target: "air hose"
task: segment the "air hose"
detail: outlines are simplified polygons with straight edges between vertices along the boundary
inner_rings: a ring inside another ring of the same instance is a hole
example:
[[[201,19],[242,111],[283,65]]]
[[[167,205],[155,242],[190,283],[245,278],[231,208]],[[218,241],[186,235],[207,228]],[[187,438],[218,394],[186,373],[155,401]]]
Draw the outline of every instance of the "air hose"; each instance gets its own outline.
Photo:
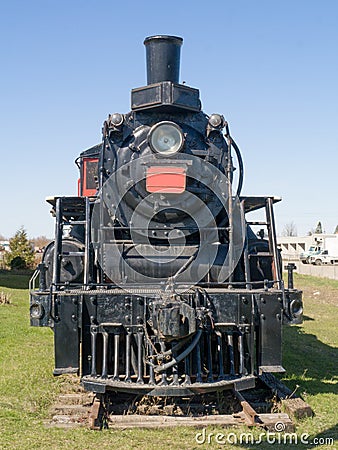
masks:
[[[199,329],[196,334],[194,338],[190,344],[177,358],[173,358],[171,361],[165,364],[159,366],[155,366],[154,369],[155,372],[159,373],[163,372],[177,364],[182,361],[185,357],[191,353],[198,343],[202,335],[203,330]]]

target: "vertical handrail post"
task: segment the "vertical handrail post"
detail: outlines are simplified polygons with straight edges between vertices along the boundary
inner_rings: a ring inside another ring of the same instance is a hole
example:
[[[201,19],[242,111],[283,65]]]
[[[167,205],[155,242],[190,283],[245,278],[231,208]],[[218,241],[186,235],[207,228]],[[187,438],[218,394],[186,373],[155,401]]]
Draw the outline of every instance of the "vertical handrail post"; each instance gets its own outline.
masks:
[[[273,209],[273,200],[270,196],[266,200],[266,211],[268,228],[269,238],[269,249],[273,256],[277,286],[278,289],[283,289],[283,284],[281,278],[281,270],[279,256],[277,246],[276,232],[274,216]]]
[[[53,291],[57,290],[57,286],[60,282],[60,272],[61,270],[60,265],[61,261],[60,260],[60,256],[62,252],[62,227],[63,229],[62,222],[62,201],[61,197],[56,199],[55,210],[56,219],[55,226],[55,242],[53,260],[53,275],[52,279]]]

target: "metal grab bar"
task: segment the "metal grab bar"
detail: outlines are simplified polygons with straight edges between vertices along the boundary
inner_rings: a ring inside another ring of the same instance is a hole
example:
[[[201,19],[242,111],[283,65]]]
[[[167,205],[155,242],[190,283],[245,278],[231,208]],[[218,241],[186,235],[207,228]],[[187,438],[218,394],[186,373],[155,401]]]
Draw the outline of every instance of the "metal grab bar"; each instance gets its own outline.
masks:
[[[40,274],[40,270],[38,267],[34,272],[32,276],[29,281],[29,291],[33,291],[37,290],[36,285],[36,281],[38,277]]]

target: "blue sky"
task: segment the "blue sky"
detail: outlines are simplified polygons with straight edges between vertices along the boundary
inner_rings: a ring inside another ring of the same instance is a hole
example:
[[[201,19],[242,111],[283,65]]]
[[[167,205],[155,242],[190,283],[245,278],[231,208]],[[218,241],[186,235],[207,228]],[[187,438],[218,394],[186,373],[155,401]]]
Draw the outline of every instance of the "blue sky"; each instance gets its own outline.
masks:
[[[10,238],[22,224],[30,236],[53,235],[53,221],[44,197],[57,194],[75,195],[78,175],[74,161],[80,152],[100,141],[102,124],[108,113],[130,111],[130,89],[145,85],[145,53],[143,43],[144,37],[155,34],[169,34],[183,36],[181,78],[189,85],[200,89],[203,108],[206,113],[221,112],[229,122],[232,134],[242,151],[245,165],[244,193],[248,195],[271,194],[284,197],[275,210],[279,233],[287,223],[294,221],[299,234],[307,233],[320,219],[326,232],[332,232],[338,223],[338,49],[338,2],[334,0],[234,1],[178,1],[116,2],[103,0],[89,1],[37,1],[1,0],[0,5],[0,154],[1,158],[0,233]]]

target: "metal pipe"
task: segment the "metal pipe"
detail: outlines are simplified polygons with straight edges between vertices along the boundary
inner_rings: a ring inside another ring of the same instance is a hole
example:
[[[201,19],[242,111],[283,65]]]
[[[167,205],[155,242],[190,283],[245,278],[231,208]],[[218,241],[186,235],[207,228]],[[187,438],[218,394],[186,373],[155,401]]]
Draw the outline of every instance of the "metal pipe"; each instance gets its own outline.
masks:
[[[293,271],[297,268],[295,264],[293,263],[287,263],[289,264],[284,267],[288,272],[288,288],[289,290],[293,290],[294,288]],[[41,280],[41,276],[40,274],[40,278]]]
[[[40,263],[38,266],[39,274],[40,272],[39,279],[39,291],[43,292],[47,290],[46,275],[47,267],[44,263]]]
[[[250,354],[250,373],[253,374],[255,369],[255,362],[254,364],[255,356],[255,327],[256,307],[256,303],[254,295],[251,295],[251,323],[249,332],[250,332],[249,342]]]
[[[172,368],[173,377],[173,381],[172,381],[171,385],[176,386],[179,384],[178,371],[178,364],[174,364]],[[176,352],[173,352],[173,359],[176,359]],[[175,346],[176,342],[173,342],[173,346]]]
[[[218,346],[218,350],[219,370],[219,374],[218,379],[219,381],[224,380],[225,376],[224,371],[224,365],[223,350],[222,333],[218,331],[215,333],[217,334]]]
[[[228,347],[229,351],[230,367],[230,375],[235,375],[234,355],[233,342],[233,335],[230,333],[227,334]]]
[[[161,375],[161,385],[164,386],[168,385],[167,376],[166,372],[163,372]]]
[[[95,326],[91,326],[91,331],[90,329],[91,337],[91,376],[95,377],[97,375],[96,366],[96,347],[97,331],[97,327]]]
[[[214,230],[221,231],[228,231],[230,227],[212,227],[178,226],[172,227],[170,225],[162,227],[148,227],[146,231],[166,231],[168,232],[177,230],[194,232],[197,231],[216,231]],[[126,231],[130,230],[130,227],[124,226],[116,226],[114,230],[121,231]],[[116,240],[112,239],[111,242],[118,242],[133,243],[133,240]],[[133,226],[133,231],[144,231],[144,227],[139,227]],[[101,229],[110,231],[112,230],[111,226],[103,226]],[[186,244],[181,244],[184,245]]]
[[[157,382],[155,382],[154,369],[152,365],[150,365],[149,368],[149,384],[153,385]],[[152,357],[154,353],[153,347],[151,343],[148,343],[148,348],[149,356]]]
[[[103,341],[103,346],[102,365],[102,378],[107,378],[108,370],[108,332],[104,331],[102,331]]]
[[[143,375],[143,367],[142,369],[143,361],[143,330],[142,332],[141,330],[137,332],[138,351],[137,358],[137,362],[138,372],[137,381],[135,381],[139,384],[144,384]]]
[[[56,221],[55,224],[55,242],[54,246],[53,265],[53,276],[52,280],[53,290],[55,291],[57,286],[60,282],[60,255],[62,252],[62,201],[61,197],[56,199],[55,212]]]
[[[196,334],[193,340],[187,348],[176,358],[173,357],[171,361],[167,363],[160,366],[156,366],[154,370],[156,371],[154,372],[162,372],[173,366],[183,360],[195,347],[198,343],[201,337],[202,333],[202,329],[199,329]]]
[[[178,370],[178,366],[179,365],[175,364],[172,369],[173,375],[173,380],[171,384],[171,385],[175,386],[179,385]]]
[[[244,342],[243,338],[244,338],[242,333],[240,333],[238,339],[239,360],[239,372],[241,375],[243,374],[245,370],[244,359]]]
[[[240,194],[242,189],[244,176],[244,167],[242,157],[239,149],[235,141],[231,137],[231,142],[234,149],[236,153],[238,163],[239,167],[239,176],[237,189],[236,194],[238,197]]]
[[[273,198],[269,197],[266,204],[267,221],[269,225],[269,237],[270,251],[273,255],[274,264],[275,268],[275,277],[277,281],[277,286],[279,290],[283,288],[281,281],[281,269],[280,265],[279,254],[277,248],[276,230],[275,225],[273,209]]]
[[[246,285],[246,289],[252,289],[251,278],[249,259],[248,252],[248,227],[245,221],[245,200],[242,200],[240,205],[241,207],[241,218],[242,226],[245,231],[244,254],[243,252],[244,262],[244,268]]]
[[[198,342],[196,346],[196,382],[202,382],[202,375],[201,358],[201,354],[200,343]]]
[[[170,349],[166,351],[160,353],[159,356],[163,358],[169,356],[170,356],[175,352],[177,353],[180,348],[185,345],[190,338],[190,336],[189,336],[186,338],[181,340]]]
[[[226,168],[227,186],[227,205],[228,223],[229,227],[228,234],[229,246],[228,250],[229,266],[230,274],[229,272],[229,277],[230,287],[234,277],[234,273],[233,261],[234,241],[233,237],[234,233],[233,226],[233,204],[232,189],[233,173],[233,169],[231,151],[232,140],[229,133],[228,124],[227,127],[227,133],[226,135],[228,147],[228,163]]]
[[[179,274],[183,272],[192,262],[196,257],[198,253],[198,249],[185,263],[172,277],[169,277],[173,280],[175,280]]]
[[[98,231],[96,233],[95,239],[102,244],[103,246],[105,242],[104,219],[104,202],[102,197],[99,202],[99,212],[100,222]],[[102,189],[104,183],[104,179],[105,167],[104,168],[105,161],[106,141],[106,137],[103,137],[102,145],[102,149],[100,157],[99,178],[99,189]],[[104,271],[100,264],[97,264],[98,268],[97,275],[99,283],[103,283],[104,279]]]
[[[183,42],[182,38],[174,36],[158,35],[154,36],[148,37],[143,41],[146,48],[147,83],[148,85],[165,81],[170,81],[174,83],[179,83],[180,55],[180,48]]]
[[[114,333],[114,369],[113,380],[115,381],[119,381],[119,346],[120,336],[117,332],[115,335]]]
[[[84,285],[87,285],[89,281],[89,260],[90,238],[90,208],[89,199],[90,198],[86,197],[85,202],[85,245],[84,266]]]
[[[208,371],[207,382],[211,383],[212,382],[213,382],[212,360],[211,338],[211,332],[209,329],[206,336],[207,344],[207,367]]]
[[[186,385],[191,385],[191,379],[190,375],[191,369],[191,352],[185,359],[184,361],[185,365],[185,379],[183,384]]]
[[[126,371],[125,378],[125,382],[131,382],[130,371],[130,363],[131,357],[130,353],[131,349],[131,334],[130,330],[127,330],[126,341],[126,361],[125,365]]]

